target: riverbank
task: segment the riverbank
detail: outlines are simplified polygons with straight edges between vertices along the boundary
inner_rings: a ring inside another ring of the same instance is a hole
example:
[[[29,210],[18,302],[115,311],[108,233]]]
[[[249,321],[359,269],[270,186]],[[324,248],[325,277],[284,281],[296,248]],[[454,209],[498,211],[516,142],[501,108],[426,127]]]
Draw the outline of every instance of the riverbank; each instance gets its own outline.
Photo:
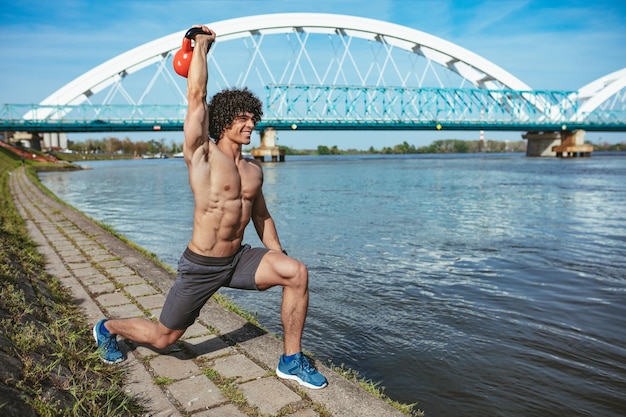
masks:
[[[144,347],[122,342],[122,346],[129,359],[121,366],[128,375],[127,389],[146,407],[151,415],[246,416],[270,415],[307,417],[340,416],[401,416],[406,415],[321,363],[316,364],[329,380],[330,387],[319,391],[303,390],[292,383],[278,379],[273,371],[282,343],[277,337],[266,332],[212,300],[202,312],[199,321],[190,328],[182,342],[159,352]],[[78,213],[41,192],[26,176],[23,169],[19,168],[9,175],[11,190],[21,214],[26,220],[29,234],[46,258],[45,269],[73,292],[74,299],[83,310],[90,327],[102,317],[129,317],[140,316],[157,317],[164,297],[173,281],[173,272]]]

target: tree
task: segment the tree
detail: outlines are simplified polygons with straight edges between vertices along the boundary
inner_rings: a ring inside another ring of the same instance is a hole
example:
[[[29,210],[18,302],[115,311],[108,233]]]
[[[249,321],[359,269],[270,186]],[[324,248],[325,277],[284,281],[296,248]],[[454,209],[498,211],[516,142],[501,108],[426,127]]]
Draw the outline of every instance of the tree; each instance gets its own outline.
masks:
[[[125,137],[123,141],[122,142],[122,149],[124,154],[133,154],[135,150],[135,143],[131,141],[129,137]]]
[[[142,155],[147,153],[149,149],[149,144],[143,141],[139,141],[141,142],[136,142],[134,145],[134,152],[138,155]]]
[[[318,145],[317,149],[317,153],[320,155],[328,155],[330,154],[330,150],[327,146],[323,145]]]
[[[182,152],[182,146],[181,146],[173,140],[171,142],[171,153],[174,154],[181,152]]]
[[[122,143],[118,138],[112,137],[110,137],[104,140],[105,148],[106,152],[109,153],[115,153],[122,149]]]
[[[162,143],[154,139],[151,139],[148,143],[148,150],[150,154],[156,154],[161,152],[162,148]]]

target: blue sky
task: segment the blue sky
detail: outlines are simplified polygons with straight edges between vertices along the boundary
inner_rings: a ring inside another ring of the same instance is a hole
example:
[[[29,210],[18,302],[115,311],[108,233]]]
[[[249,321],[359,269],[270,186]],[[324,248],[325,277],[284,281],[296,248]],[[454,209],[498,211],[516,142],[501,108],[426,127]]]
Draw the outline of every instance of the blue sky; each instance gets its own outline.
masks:
[[[388,21],[432,34],[457,44],[497,64],[535,89],[551,89],[574,90],[604,75],[626,67],[626,2],[620,0],[574,1],[522,1],[514,0],[484,1],[358,0],[325,0],[307,1],[285,0],[161,1],[157,0],[95,1],[66,0],[20,1],[3,2],[0,11],[0,45],[4,62],[0,66],[0,103],[22,104],[36,103],[86,71],[117,55],[151,40],[188,28],[192,23],[205,23],[250,15],[287,12],[318,12],[354,15]],[[372,140],[381,133],[359,134],[359,143]],[[626,140],[623,135],[599,135],[610,142]],[[512,133],[507,137],[494,137],[494,139],[520,140],[519,133]]]

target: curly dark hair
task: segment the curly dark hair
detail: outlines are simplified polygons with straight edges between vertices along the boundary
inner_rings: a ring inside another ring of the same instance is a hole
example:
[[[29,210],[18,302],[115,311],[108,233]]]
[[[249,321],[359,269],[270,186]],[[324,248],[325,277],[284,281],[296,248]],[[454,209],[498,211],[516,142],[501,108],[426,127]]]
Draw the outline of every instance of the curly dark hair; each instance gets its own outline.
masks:
[[[235,118],[243,113],[248,112],[253,115],[253,120],[255,124],[259,122],[263,114],[262,103],[251,91],[246,88],[241,89],[235,88],[222,90],[213,96],[208,104],[209,130],[209,136],[218,143],[224,131],[232,126]]]

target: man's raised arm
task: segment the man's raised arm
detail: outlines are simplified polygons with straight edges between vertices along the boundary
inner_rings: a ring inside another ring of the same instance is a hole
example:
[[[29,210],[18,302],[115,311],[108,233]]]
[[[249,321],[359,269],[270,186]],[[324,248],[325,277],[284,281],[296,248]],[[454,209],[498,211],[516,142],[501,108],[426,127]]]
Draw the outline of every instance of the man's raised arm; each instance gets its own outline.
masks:
[[[195,35],[194,39],[195,44],[188,73],[187,84],[187,91],[188,109],[184,125],[184,138],[183,153],[188,164],[191,160],[192,156],[196,149],[204,144],[208,140],[208,107],[206,102],[208,77],[207,58],[208,51],[215,40],[216,34],[212,30],[205,26],[193,26],[202,28],[205,33]]]

